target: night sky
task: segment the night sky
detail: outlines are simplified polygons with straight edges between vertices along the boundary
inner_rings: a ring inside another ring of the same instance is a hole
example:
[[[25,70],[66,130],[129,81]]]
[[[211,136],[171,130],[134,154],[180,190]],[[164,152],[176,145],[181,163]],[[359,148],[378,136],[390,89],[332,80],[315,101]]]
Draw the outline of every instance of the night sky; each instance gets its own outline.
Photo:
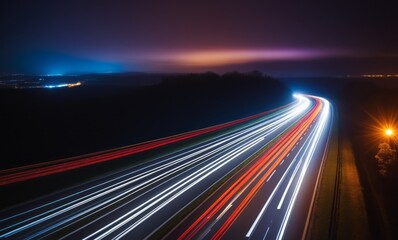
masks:
[[[398,15],[395,7],[379,1],[369,4],[362,1],[335,3],[320,1],[311,4],[300,1],[245,1],[236,4],[231,1],[194,1],[159,1],[153,4],[146,1],[47,1],[37,0],[33,1],[3,0],[1,4],[1,61],[0,70],[1,74],[18,73],[61,74],[91,72],[110,72],[133,71],[158,72],[192,72],[209,70],[218,72],[259,70],[272,75],[281,76],[296,76],[329,75],[398,73]]]

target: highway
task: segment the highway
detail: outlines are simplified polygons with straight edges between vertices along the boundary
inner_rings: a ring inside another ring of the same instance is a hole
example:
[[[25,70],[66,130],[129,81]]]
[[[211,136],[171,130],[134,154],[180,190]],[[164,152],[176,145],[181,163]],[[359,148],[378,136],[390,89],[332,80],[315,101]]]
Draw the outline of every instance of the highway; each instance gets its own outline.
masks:
[[[328,132],[331,122],[331,107],[327,100],[313,96],[297,95],[295,102],[271,112],[257,115],[209,130],[221,130],[218,134],[188,147],[149,161],[79,185],[12,208],[1,211],[1,221],[0,238],[11,239],[144,239],[152,235],[178,213],[213,186],[244,163],[248,163],[227,181],[166,236],[171,239],[213,238],[238,239],[250,238],[255,239],[280,239],[286,236],[298,236],[303,233],[317,179],[327,144]],[[63,166],[57,163],[75,166],[76,161],[86,160],[94,156],[86,156],[38,166],[14,169],[6,173],[4,179],[23,181],[42,176],[34,174],[50,167],[50,172]],[[116,160],[120,155],[105,155],[129,148],[129,154],[135,153],[128,147],[93,155],[98,159]],[[155,141],[141,147],[146,151],[156,147]],[[180,135],[194,137],[204,133],[208,130]],[[179,141],[180,137],[167,138],[166,143]],[[102,163],[93,161],[89,164],[97,164]],[[26,178],[10,174],[20,174]],[[301,224],[290,224],[297,221]],[[290,232],[286,229],[297,229]]]
[[[317,181],[326,150],[331,122],[331,106],[327,100],[315,97],[310,97],[315,103],[311,111],[303,118],[268,150],[249,165],[242,169],[204,202],[167,236],[168,239],[293,239],[300,239],[305,232]]]
[[[185,140],[220,130],[242,123],[258,118],[278,109],[264,112],[244,118],[221,124],[176,135],[141,143],[103,151],[84,155],[44,162],[25,166],[17,167],[0,171],[0,186],[2,186],[46,176],[64,172],[100,163],[119,159],[126,156],[130,156],[135,154]]]

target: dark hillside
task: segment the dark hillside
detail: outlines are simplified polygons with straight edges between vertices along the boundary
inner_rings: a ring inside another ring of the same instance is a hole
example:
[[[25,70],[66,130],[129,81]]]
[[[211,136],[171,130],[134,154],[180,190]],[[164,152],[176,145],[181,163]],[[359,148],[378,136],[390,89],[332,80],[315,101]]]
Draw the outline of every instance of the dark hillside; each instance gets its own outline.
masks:
[[[0,114],[2,130],[0,137],[2,142],[1,149],[3,159],[1,169],[98,151],[131,144],[192,130],[240,118],[270,109],[292,101],[290,90],[280,82],[257,72],[247,74],[231,73],[220,76],[213,73],[167,76],[158,84],[142,87],[118,84],[114,85],[104,84],[91,84],[73,88],[43,89],[0,89]]]

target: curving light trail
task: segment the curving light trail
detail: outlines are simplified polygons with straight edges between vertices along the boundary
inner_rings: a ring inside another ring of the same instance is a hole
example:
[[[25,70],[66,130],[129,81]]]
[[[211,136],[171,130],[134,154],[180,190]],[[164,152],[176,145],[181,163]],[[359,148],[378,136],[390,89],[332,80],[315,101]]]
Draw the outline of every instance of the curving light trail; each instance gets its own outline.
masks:
[[[331,107],[329,102],[325,99],[313,96],[299,96],[311,99],[315,103],[311,110],[268,150],[251,165],[242,170],[235,179],[226,184],[229,188],[224,188],[216,192],[213,197],[192,215],[198,217],[191,217],[178,227],[168,237],[173,238],[179,236],[178,239],[232,239],[243,239],[247,238],[260,239],[283,239],[303,184],[307,175],[312,162],[322,162],[322,155],[318,155],[325,150],[325,139],[327,139],[330,125],[330,115]],[[264,202],[260,209],[258,202]],[[252,220],[252,225],[246,224]],[[296,239],[302,235],[295,235]],[[315,168],[316,172],[320,170]],[[191,222],[189,226],[187,222]]]
[[[66,161],[54,162],[17,169],[14,173],[30,173],[25,176],[33,176],[31,171],[46,172],[46,167],[54,168],[82,161],[94,162],[100,159],[116,158],[135,152],[131,149],[144,149],[148,146],[155,147],[166,142],[175,141],[232,126],[236,128],[223,130],[218,135],[168,155],[83,184],[71,189],[30,202],[1,212],[1,221],[0,238],[18,238],[29,239],[48,238],[71,239],[141,239],[150,236],[160,227],[205,192],[255,154],[264,152],[240,171],[241,175],[213,204],[182,233],[180,239],[189,239],[193,237],[212,237],[217,239],[226,235],[240,219],[239,216],[247,210],[252,200],[261,192],[265,185],[275,186],[264,207],[254,219],[247,237],[252,237],[260,229],[268,209],[280,191],[284,190],[278,202],[280,206],[278,210],[285,210],[277,236],[282,238],[288,224],[291,213],[310,164],[323,136],[328,117],[324,112],[328,101],[316,97],[299,95],[294,103],[275,110],[228,123],[135,146],[131,146],[113,151]],[[281,166],[286,170],[282,177],[280,173]],[[299,152],[295,147],[302,142]]]
[[[284,107],[281,107],[273,110],[264,112],[244,118],[229,122],[193,131],[172,136],[146,142],[100,152],[80,156],[35,164],[0,171],[0,186],[33,179],[67,171],[117,159],[153,149],[173,143],[178,142],[223,129],[255,119],[268,114]]]

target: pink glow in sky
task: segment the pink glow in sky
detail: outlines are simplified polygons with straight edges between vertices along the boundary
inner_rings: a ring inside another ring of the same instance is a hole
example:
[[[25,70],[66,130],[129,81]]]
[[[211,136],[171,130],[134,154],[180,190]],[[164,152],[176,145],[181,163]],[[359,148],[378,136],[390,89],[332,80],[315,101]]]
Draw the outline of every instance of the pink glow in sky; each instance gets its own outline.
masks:
[[[144,61],[148,63],[161,64],[184,67],[213,67],[229,65],[242,64],[254,62],[276,61],[287,60],[299,60],[314,59],[332,56],[338,54],[334,52],[318,50],[294,49],[237,49],[233,50],[221,50],[185,51],[150,53],[137,55],[129,57],[135,62]]]

